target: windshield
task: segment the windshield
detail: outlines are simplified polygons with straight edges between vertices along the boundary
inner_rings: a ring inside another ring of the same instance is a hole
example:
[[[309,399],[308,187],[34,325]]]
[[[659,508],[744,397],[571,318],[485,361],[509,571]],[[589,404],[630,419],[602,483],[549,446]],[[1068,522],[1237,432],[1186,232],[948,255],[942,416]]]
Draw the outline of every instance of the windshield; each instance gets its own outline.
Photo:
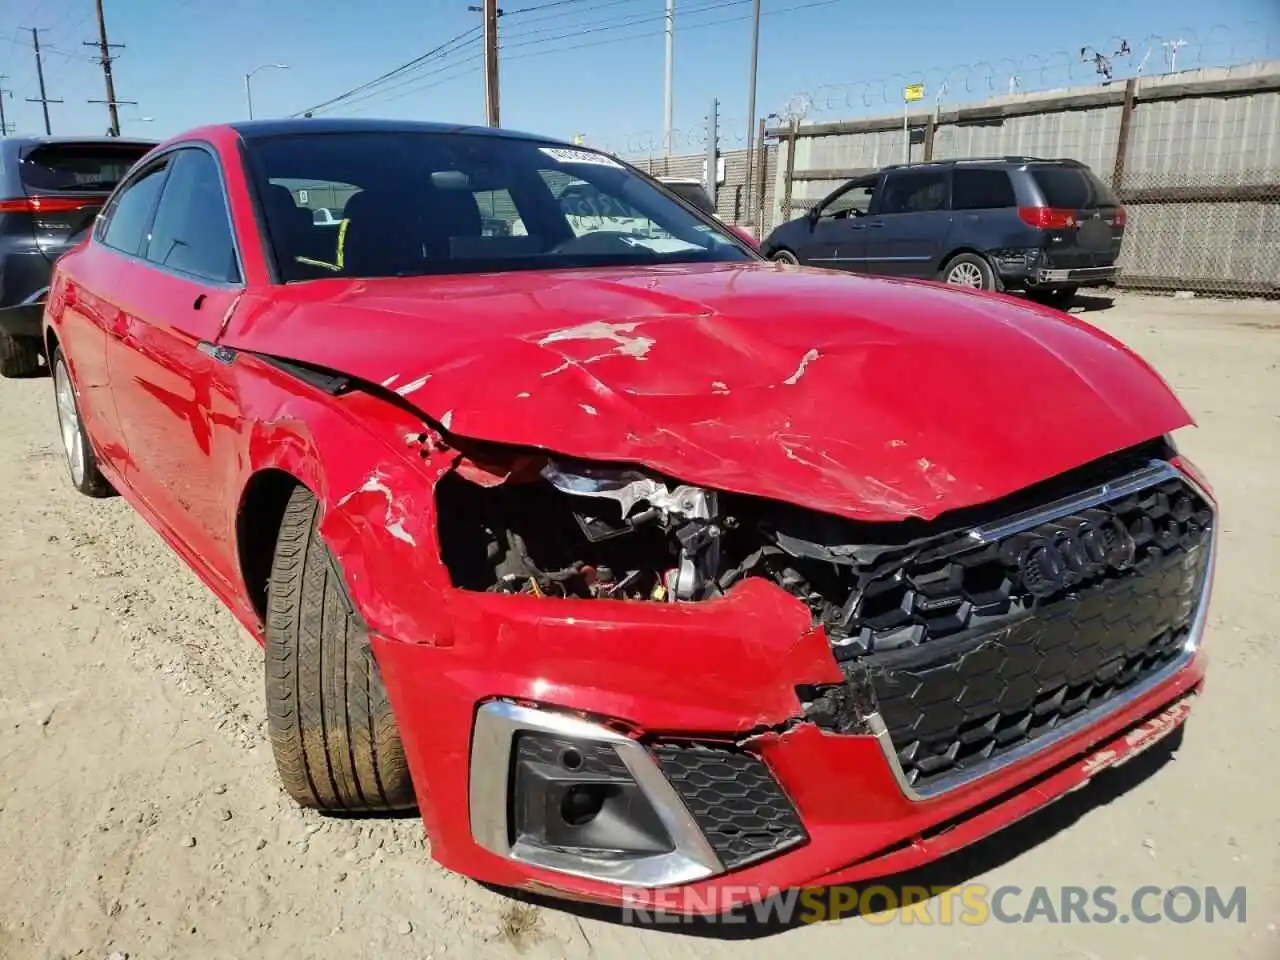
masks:
[[[336,275],[369,277],[603,266],[754,260],[732,235],[671,200],[646,180],[607,155],[588,150],[485,135],[394,133],[362,134],[306,134],[255,139],[248,142],[249,165],[262,199],[268,232],[282,279],[288,282]],[[312,209],[321,204],[334,211],[338,230],[317,225]]]

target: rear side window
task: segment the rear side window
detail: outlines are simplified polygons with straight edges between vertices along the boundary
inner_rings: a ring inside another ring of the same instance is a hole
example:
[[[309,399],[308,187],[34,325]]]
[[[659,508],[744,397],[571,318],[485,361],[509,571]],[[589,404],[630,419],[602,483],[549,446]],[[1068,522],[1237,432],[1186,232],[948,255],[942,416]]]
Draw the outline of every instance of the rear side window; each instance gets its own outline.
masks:
[[[28,193],[73,192],[104,192],[112,190],[149,148],[145,146],[127,146],[88,144],[57,144],[37,147],[26,154],[19,165],[21,182]]]
[[[887,177],[881,192],[878,214],[918,213],[945,209],[947,204],[947,179],[945,170],[906,170],[891,172]]]
[[[1017,206],[1016,198],[1008,172],[997,169],[966,169],[958,167],[953,171],[952,208],[958,210],[995,209],[1012,208]]]
[[[168,164],[167,160],[148,168],[143,174],[127,185],[119,195],[115,197],[106,214],[106,227],[102,234],[102,242],[108,246],[132,255],[138,255],[141,250],[165,180]]]
[[[211,155],[200,149],[186,149],[178,152],[170,167],[170,171],[156,214],[146,255],[147,259],[161,266],[218,282],[235,282],[240,280],[232,234],[217,163]]]
[[[1110,189],[1088,167],[1060,166],[1031,168],[1030,173],[1044,199],[1046,206],[1059,209],[1090,209],[1102,206],[1116,206],[1117,201]]]

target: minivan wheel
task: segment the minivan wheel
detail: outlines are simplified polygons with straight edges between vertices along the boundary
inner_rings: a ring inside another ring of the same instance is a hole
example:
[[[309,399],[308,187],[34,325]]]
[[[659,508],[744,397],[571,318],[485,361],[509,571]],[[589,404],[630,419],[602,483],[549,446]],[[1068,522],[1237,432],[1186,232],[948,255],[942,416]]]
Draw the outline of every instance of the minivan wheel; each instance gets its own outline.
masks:
[[[957,255],[945,265],[941,273],[941,278],[946,284],[980,290],[995,290],[995,276],[988,262],[982,256],[966,253]]]
[[[785,263],[798,266],[800,262],[795,254],[788,250],[784,249],[780,249],[771,254],[770,258],[776,262]]]

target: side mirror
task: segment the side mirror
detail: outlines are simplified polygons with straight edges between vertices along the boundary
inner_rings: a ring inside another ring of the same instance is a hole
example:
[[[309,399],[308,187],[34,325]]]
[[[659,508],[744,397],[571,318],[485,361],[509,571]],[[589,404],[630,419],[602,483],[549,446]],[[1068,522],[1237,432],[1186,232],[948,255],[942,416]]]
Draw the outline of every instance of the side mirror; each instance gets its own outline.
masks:
[[[820,209],[817,205],[808,209],[805,214],[805,218],[811,225],[816,223],[820,216]]]

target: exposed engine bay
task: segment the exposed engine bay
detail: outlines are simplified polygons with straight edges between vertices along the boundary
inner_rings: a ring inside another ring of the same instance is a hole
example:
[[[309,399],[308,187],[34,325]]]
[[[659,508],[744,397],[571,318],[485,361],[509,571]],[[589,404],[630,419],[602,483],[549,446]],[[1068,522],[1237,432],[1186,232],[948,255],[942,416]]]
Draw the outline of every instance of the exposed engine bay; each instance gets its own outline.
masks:
[[[643,470],[532,456],[493,472],[466,459],[440,482],[438,493],[441,551],[455,586],[471,590],[568,598],[694,603],[720,596],[745,577],[766,577],[805,603],[825,630],[840,659],[919,644],[1018,613],[1040,602],[1086,583],[1117,576],[1174,548],[1181,538],[1195,537],[1207,522],[1205,508],[1175,486],[1067,518],[994,543],[974,539],[972,531],[982,523],[1144,463],[1159,449],[1151,446],[1105,460],[999,503],[957,511],[939,523],[908,518],[896,523],[861,523],[782,503],[683,484]]]

